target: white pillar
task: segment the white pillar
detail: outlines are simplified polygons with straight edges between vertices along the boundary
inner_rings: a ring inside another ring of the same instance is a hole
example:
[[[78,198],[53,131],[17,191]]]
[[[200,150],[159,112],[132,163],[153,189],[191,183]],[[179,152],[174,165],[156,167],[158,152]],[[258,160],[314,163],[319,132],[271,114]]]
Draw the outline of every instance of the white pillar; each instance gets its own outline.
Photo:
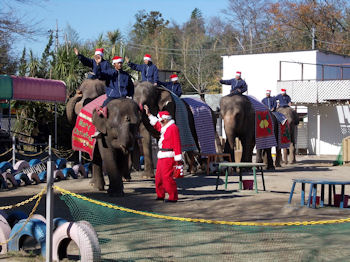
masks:
[[[15,156],[16,151],[16,143],[15,136],[12,136],[12,165],[14,168],[16,161],[15,157],[16,155]]]
[[[53,188],[53,166],[51,156],[51,134],[49,137],[49,158],[47,162],[47,187],[46,208],[46,262],[51,262],[52,260],[52,246],[53,224],[53,199],[54,195]]]
[[[318,106],[317,109],[317,133],[316,148],[316,155],[318,155],[319,156],[321,151],[320,150],[320,129],[321,125],[320,120],[320,114]]]
[[[57,150],[57,104],[55,101],[55,147]]]

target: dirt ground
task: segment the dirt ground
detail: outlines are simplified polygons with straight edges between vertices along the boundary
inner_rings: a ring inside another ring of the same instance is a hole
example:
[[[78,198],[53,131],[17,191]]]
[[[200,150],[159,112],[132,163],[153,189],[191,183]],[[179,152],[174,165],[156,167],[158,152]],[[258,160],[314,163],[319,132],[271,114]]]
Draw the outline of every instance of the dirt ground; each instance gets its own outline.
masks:
[[[103,201],[138,210],[154,212],[174,216],[209,219],[214,220],[275,222],[337,219],[350,217],[350,209],[343,209],[332,207],[327,207],[314,209],[300,206],[300,185],[296,186],[291,206],[288,204],[288,200],[293,178],[322,178],[342,180],[349,180],[350,166],[335,166],[331,165],[336,156],[297,156],[297,163],[278,168],[274,171],[264,171],[266,191],[262,191],[261,176],[257,176],[259,193],[249,190],[238,190],[238,176],[229,176],[228,189],[224,191],[224,176],[220,177],[218,191],[215,190],[217,176],[204,174],[188,175],[177,181],[179,193],[179,201],[175,203],[164,203],[155,200],[154,180],[143,180],[141,171],[132,173],[132,181],[125,183],[125,197],[119,198],[110,198],[106,193],[93,190],[89,184],[89,179],[73,179],[57,182],[56,185],[70,191]],[[41,184],[21,187],[13,190],[0,191],[0,206],[17,203],[37,193],[46,185]],[[54,207],[54,216],[70,219],[70,213],[64,202],[57,197],[60,193],[56,192]],[[45,215],[45,197],[36,212]],[[350,188],[346,188],[346,194],[350,194]],[[308,192],[308,186],[306,186],[306,197]],[[253,179],[251,176],[242,179]],[[328,198],[324,198],[327,205]],[[340,188],[336,188],[339,193]]]

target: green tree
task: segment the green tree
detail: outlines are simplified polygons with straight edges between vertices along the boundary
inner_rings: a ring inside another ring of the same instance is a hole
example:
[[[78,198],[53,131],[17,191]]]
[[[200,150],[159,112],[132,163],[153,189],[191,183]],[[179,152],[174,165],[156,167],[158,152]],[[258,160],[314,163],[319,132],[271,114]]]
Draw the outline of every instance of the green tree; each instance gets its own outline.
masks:
[[[39,64],[39,68],[38,77],[43,78],[50,78],[51,67],[50,60],[50,56],[51,58],[53,56],[53,52],[51,50],[53,42],[53,37],[52,32],[49,37],[49,39],[48,44],[47,44],[43,53]]]

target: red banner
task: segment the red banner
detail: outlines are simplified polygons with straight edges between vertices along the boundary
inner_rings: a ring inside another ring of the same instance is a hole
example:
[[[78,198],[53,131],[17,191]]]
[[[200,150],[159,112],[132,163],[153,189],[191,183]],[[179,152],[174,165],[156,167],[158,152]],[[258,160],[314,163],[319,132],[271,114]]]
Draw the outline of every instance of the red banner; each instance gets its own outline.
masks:
[[[272,123],[272,119],[270,115],[269,111],[265,110],[267,111],[256,111],[256,136],[257,138],[268,137],[273,135],[272,129],[273,127]]]
[[[72,133],[72,149],[78,151],[82,151],[88,153],[90,157],[90,159],[93,159],[93,153],[96,141],[97,140],[91,137],[94,133],[95,133],[96,129],[94,125],[92,123],[92,114],[83,109],[80,112],[77,118],[75,126]]]

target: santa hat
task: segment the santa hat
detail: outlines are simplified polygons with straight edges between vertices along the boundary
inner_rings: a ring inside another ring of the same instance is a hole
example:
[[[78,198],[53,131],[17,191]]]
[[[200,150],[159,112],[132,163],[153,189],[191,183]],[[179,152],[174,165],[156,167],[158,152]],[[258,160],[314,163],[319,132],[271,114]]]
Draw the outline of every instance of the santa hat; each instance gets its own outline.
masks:
[[[95,55],[98,55],[103,56],[104,50],[104,48],[97,48],[95,51]]]
[[[124,61],[122,57],[116,56],[114,58],[113,56],[112,64],[119,63],[119,62],[123,63],[123,61]]]
[[[282,93],[286,93],[286,89],[281,89],[281,91]]]
[[[271,94],[271,90],[266,90],[266,94]]]
[[[236,76],[241,76],[241,72],[240,71],[236,71]]]
[[[177,81],[178,79],[178,75],[174,74],[173,73],[170,77],[170,80],[173,81]]]
[[[160,121],[164,120],[168,120],[172,119],[172,118],[169,112],[167,111],[160,111],[157,116],[159,120]]]
[[[144,55],[144,60],[152,61],[151,55],[147,54]]]

